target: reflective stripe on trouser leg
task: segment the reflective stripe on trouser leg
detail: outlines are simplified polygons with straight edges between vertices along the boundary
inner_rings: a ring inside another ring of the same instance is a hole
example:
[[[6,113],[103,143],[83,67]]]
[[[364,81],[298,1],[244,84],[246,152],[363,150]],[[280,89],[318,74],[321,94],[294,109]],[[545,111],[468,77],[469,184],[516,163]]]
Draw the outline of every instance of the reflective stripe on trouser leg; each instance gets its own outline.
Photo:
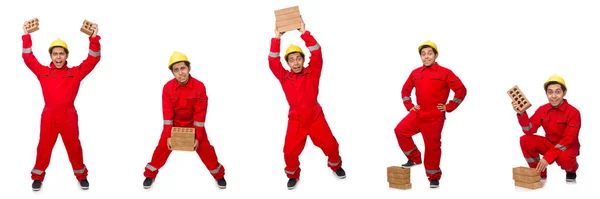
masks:
[[[441,172],[441,170],[439,169],[435,170],[426,170],[426,173],[431,175],[436,174]]]
[[[153,166],[148,163],[145,168],[153,172],[157,171],[157,169]]]
[[[403,151],[403,153],[407,156],[409,156],[413,151],[417,150],[417,147],[414,147],[414,148],[408,151]]]
[[[72,171],[76,174],[81,174],[85,172],[87,168],[86,168],[85,164],[84,166],[82,169],[76,170],[74,170]]]
[[[36,169],[32,169],[31,172],[32,173],[33,173],[37,175],[41,175],[45,172],[44,171]]]
[[[296,170],[292,171],[290,171],[284,170],[286,174],[291,175],[295,175],[298,170],[298,167]]]
[[[219,166],[215,169],[211,170],[209,170],[210,173],[214,175],[218,173],[221,169],[222,167],[222,166],[219,162]]]

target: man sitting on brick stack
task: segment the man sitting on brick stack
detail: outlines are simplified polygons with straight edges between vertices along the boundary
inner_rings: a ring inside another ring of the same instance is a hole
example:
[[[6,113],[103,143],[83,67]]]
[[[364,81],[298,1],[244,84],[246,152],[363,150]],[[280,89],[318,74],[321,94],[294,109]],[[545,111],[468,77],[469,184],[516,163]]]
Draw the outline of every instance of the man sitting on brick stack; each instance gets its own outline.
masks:
[[[543,180],[547,177],[546,167],[555,162],[566,172],[566,182],[574,182],[576,178],[576,172],[579,166],[577,162],[576,158],[580,153],[580,145],[578,137],[581,125],[581,119],[580,112],[573,106],[564,99],[567,89],[564,79],[558,75],[553,75],[544,83],[544,87],[549,103],[539,107],[530,118],[526,111],[521,114],[517,114],[518,121],[525,135],[521,136],[520,143],[523,154],[530,168],[536,168]],[[540,126],[544,129],[546,136],[534,135]],[[513,102],[513,107],[516,111],[517,102]],[[543,158],[540,158],[540,154],[543,154]]]

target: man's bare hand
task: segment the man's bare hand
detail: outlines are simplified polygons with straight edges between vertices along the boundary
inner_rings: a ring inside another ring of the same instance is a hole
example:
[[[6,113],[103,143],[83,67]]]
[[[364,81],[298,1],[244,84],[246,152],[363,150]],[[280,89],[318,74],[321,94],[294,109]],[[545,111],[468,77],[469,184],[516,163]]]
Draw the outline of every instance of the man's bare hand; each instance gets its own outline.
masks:
[[[96,36],[98,32],[98,26],[97,24],[93,24],[90,29],[94,31],[93,32],[91,36],[92,38]]]
[[[539,161],[537,166],[536,169],[537,172],[540,173],[546,170],[547,166],[549,165],[547,161],[543,158],[542,157],[540,161]]]
[[[515,112],[519,113],[518,109],[519,105],[517,101],[513,101],[512,103],[513,109]]]
[[[421,106],[417,105],[415,106],[408,111],[413,111],[420,110],[420,107]]]
[[[438,110],[443,111],[441,112],[446,112],[445,104],[439,103],[437,106]]]
[[[194,151],[196,151],[198,146],[198,142],[199,144],[198,140],[195,140],[194,143]]]
[[[172,150],[171,139],[172,138],[168,138],[167,141],[167,145],[169,150]]]
[[[275,27],[275,37],[277,38],[281,38],[281,37],[284,33],[285,32],[280,32],[277,27],[276,25]]]

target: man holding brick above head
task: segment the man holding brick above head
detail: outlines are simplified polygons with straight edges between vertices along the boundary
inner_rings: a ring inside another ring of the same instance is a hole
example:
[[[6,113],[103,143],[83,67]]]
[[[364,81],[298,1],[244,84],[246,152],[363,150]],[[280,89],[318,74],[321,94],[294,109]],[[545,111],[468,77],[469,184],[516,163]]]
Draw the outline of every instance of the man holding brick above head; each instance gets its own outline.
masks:
[[[530,118],[526,111],[521,114],[517,113],[518,121],[525,135],[521,136],[520,141],[522,152],[530,168],[536,168],[543,180],[547,177],[546,167],[555,162],[566,172],[566,182],[574,182],[576,178],[576,172],[579,166],[576,158],[580,152],[580,145],[578,137],[581,125],[581,119],[580,112],[564,98],[567,92],[567,87],[563,78],[554,74],[544,83],[544,87],[549,103],[540,106]],[[537,132],[539,127],[543,127],[546,136],[533,135]],[[516,111],[517,102],[513,102],[513,107]],[[540,158],[540,154],[543,154],[543,158]]]
[[[144,188],[147,189],[151,187],[161,167],[163,167],[172,151],[171,135],[173,127],[182,127],[193,128],[195,131],[195,137],[193,149],[198,155],[216,181],[218,187],[222,189],[226,189],[225,168],[219,162],[214,148],[209,141],[207,135],[204,124],[207,112],[208,100],[204,83],[196,79],[190,75],[191,66],[190,62],[185,54],[178,52],[174,52],[170,58],[168,67],[174,76],[174,78],[165,84],[162,91],[163,129],[159,142],[153,154],[151,162],[146,165],[144,175],[146,178],[143,183]]]
[[[408,115],[401,120],[395,129],[395,133],[398,141],[399,146],[408,159],[407,163],[401,165],[404,167],[409,167],[423,163],[421,162],[421,153],[413,141],[412,136],[420,132],[424,140],[425,148],[425,170],[430,183],[430,188],[437,188],[442,175],[440,167],[442,130],[446,119],[446,112],[452,112],[462,103],[466,96],[467,90],[458,76],[451,70],[439,65],[436,61],[439,52],[436,44],[430,41],[427,41],[418,47],[419,52],[423,66],[417,68],[413,70],[404,84],[401,93],[404,106],[409,111]],[[417,106],[413,104],[411,97],[412,89],[416,89]],[[454,98],[448,102],[450,89],[454,92]]]
[[[48,48],[49,55],[52,60],[48,66],[42,65],[35,56],[32,51],[32,41],[30,33],[38,30],[37,20],[36,18],[32,24],[32,20],[25,22],[23,29],[25,34],[22,37],[23,44],[22,49],[22,57],[26,65],[33,73],[39,81],[42,89],[45,105],[41,115],[40,134],[35,165],[31,171],[32,184],[32,188],[35,192],[40,190],[46,174],[46,170],[49,165],[53,148],[60,133],[68,155],[75,176],[79,183],[81,188],[85,190],[89,188],[89,183],[87,179],[88,171],[83,159],[82,147],[79,138],[78,114],[74,104],[80,85],[84,78],[94,69],[101,59],[101,54],[100,36],[97,35],[98,28],[95,23],[91,28],[92,32],[89,35],[89,47],[87,57],[82,63],[74,67],[69,67],[67,60],[70,51],[66,43],[60,39],[56,39]]]
[[[346,174],[342,166],[342,161],[340,156],[338,143],[326,121],[322,108],[317,100],[318,96],[319,83],[323,64],[321,47],[309,31],[305,30],[303,21],[300,29],[301,37],[305,42],[306,47],[310,50],[310,60],[307,67],[304,67],[305,59],[305,54],[299,46],[291,45],[287,48],[284,58],[292,71],[285,70],[280,60],[280,39],[284,32],[280,32],[276,27],[275,33],[276,37],[271,39],[271,45],[268,59],[270,68],[273,74],[281,85],[289,105],[288,124],[283,152],[286,165],[284,171],[289,179],[287,185],[288,189],[294,189],[299,179],[301,170],[300,167],[299,156],[303,151],[308,135],[314,144],[321,149],[328,158],[327,165],[335,174],[339,178],[345,178]]]

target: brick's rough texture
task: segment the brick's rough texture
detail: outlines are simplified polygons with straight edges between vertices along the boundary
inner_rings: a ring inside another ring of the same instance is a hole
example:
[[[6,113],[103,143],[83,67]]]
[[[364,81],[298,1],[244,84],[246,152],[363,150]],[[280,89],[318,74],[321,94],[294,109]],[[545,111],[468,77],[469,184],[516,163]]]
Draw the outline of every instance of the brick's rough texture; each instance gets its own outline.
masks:
[[[543,185],[541,181],[541,178],[539,174],[534,168],[524,167],[525,166],[522,166],[518,167],[514,167],[513,170],[513,179],[515,182],[515,186],[531,189],[537,189],[542,187]]]
[[[391,166],[387,168],[387,172],[389,173],[396,174],[410,174],[410,168],[406,168],[398,166]]]
[[[94,31],[91,29],[93,24],[94,25],[96,24],[92,22],[87,20],[84,20],[83,23],[82,28],[81,26],[80,31],[84,33],[89,36],[91,36],[92,35]]]
[[[541,176],[537,175],[538,176],[526,176],[517,174],[513,174],[513,180],[528,183],[533,183],[541,181]]]
[[[404,190],[411,189],[412,187],[412,183],[404,184],[394,184],[390,183],[389,186],[391,188],[401,189]]]
[[[526,167],[522,166],[517,167],[513,168],[513,174],[515,174],[525,176],[539,176],[540,174],[533,168]]]
[[[294,6],[292,7],[286,8],[274,11],[276,19],[276,26],[278,31],[281,32],[286,32],[288,31],[300,29],[302,26],[302,19],[299,10],[298,6]]]
[[[194,151],[195,135],[195,129],[193,128],[177,127],[173,127],[171,131],[171,135],[170,139],[171,143],[171,150],[188,151]]]
[[[410,176],[410,168],[405,168],[398,166],[390,166],[388,167],[387,168],[387,182],[389,183],[389,187],[392,188],[407,190],[405,189],[411,189],[412,186]]]
[[[39,22],[38,18],[34,18],[32,19],[27,21],[25,27],[25,28],[28,33],[32,33],[39,30]]]
[[[515,186],[531,189],[535,189],[542,188],[543,185],[541,181],[539,182],[532,183],[528,183],[517,181],[515,181]]]
[[[521,114],[524,112],[528,109],[532,107],[532,106],[530,102],[526,97],[524,94],[516,84],[515,86],[508,90],[507,93],[513,102],[517,101],[518,105],[516,108],[519,114]]]

